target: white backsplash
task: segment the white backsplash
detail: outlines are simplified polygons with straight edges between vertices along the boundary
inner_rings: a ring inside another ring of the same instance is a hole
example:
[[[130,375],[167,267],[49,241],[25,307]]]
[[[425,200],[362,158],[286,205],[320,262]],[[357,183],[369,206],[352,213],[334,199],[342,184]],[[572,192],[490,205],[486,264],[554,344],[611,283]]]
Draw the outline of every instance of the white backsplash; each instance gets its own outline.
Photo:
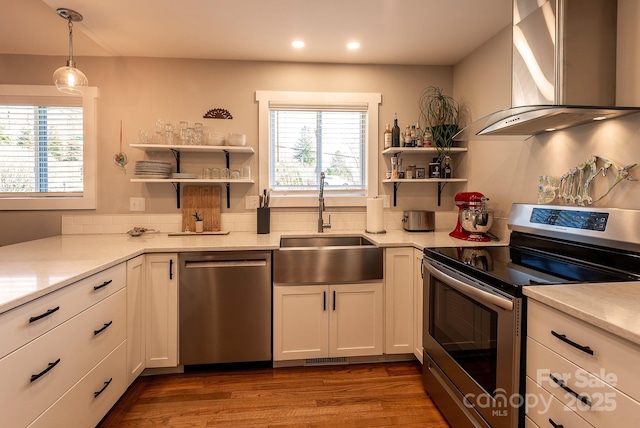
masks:
[[[117,215],[62,215],[62,234],[113,234],[124,233],[136,226],[157,230],[164,233],[181,232],[182,214],[119,214]],[[318,216],[316,212],[279,212],[271,210],[271,232],[289,232],[316,233]],[[366,212],[325,212],[324,216],[325,222],[331,217],[331,232],[341,231],[351,232],[364,230],[366,225]],[[256,215],[254,211],[249,213],[221,213],[221,230],[228,231],[256,232]],[[436,226],[438,230],[449,230],[454,228],[456,220],[456,212],[436,212]],[[402,229],[402,221],[403,213],[387,211],[384,214],[384,226],[387,231]]]

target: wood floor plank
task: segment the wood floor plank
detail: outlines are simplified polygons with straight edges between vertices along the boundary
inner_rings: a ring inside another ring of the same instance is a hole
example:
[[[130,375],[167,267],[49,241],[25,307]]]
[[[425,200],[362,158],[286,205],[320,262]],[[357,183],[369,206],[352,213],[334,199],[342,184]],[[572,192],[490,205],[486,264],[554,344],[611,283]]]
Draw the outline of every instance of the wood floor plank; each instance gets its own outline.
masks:
[[[447,424],[422,387],[421,366],[416,362],[284,368],[232,369],[213,369],[208,371],[166,375],[149,376],[138,378],[97,428],[169,427],[178,428],[242,427],[281,428],[347,427],[352,428],[409,427],[448,428]]]

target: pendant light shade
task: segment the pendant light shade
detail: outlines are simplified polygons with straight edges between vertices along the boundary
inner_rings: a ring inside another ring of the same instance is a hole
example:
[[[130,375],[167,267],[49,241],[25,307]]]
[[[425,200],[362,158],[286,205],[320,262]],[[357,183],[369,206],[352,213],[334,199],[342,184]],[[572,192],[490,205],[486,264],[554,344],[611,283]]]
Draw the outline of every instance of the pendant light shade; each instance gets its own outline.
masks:
[[[84,73],[75,67],[75,63],[73,60],[73,32],[73,22],[79,22],[83,20],[82,14],[69,9],[57,9],[56,12],[59,16],[68,21],[69,33],[69,58],[66,66],[61,67],[56,70],[53,75],[54,83],[59,91],[74,95],[81,95],[84,88],[88,86],[88,80]]]

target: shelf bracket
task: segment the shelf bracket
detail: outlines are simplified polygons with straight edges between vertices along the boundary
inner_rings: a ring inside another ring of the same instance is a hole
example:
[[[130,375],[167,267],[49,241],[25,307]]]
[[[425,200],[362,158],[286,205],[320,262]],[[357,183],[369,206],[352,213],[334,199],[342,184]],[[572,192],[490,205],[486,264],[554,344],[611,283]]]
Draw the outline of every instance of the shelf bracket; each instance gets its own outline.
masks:
[[[172,183],[176,192],[177,206],[178,210],[181,206],[181,187],[180,183]],[[176,161],[176,172],[180,174],[180,151],[172,148],[171,150],[170,148],[171,153],[173,154]]]
[[[395,207],[397,204],[397,190],[401,183],[399,182],[394,182],[393,185],[393,206]]]
[[[438,186],[438,196],[437,203],[439,207],[441,204],[441,195],[443,190],[447,183],[448,182],[444,182],[444,183],[439,181],[437,184]]]
[[[176,192],[177,206],[178,209],[181,208],[181,185],[182,184],[173,182],[174,183],[172,183]]]
[[[230,209],[230,184],[228,181],[225,186],[226,188],[226,192],[227,208]],[[229,151],[225,150],[223,150],[225,155],[225,161],[227,170],[231,171],[230,170],[230,160]]]

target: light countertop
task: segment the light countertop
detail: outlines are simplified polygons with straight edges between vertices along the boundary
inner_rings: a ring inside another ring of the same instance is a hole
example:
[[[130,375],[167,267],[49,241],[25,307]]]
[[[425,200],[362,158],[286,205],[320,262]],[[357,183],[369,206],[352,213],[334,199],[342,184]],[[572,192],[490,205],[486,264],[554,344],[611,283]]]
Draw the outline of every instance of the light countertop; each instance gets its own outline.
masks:
[[[640,311],[637,307],[640,303],[640,282],[621,282],[614,283],[565,284],[561,285],[524,287],[524,294],[529,297],[598,327],[634,343],[640,346]]]
[[[289,231],[285,233],[258,234],[247,232],[232,232],[226,235],[169,236],[165,233],[147,233],[138,237],[131,237],[126,234],[76,235],[62,235],[8,246],[0,247],[0,314],[93,274],[144,253],[200,251],[255,250],[273,250],[279,248],[280,236],[310,236],[318,233]],[[360,230],[351,232],[324,233],[329,234],[366,236],[380,247],[414,247],[420,249],[427,247],[474,246],[478,243],[459,240],[448,236],[449,231],[421,232],[390,231],[384,234],[369,234]],[[507,241],[486,243],[488,245],[508,245]]]

